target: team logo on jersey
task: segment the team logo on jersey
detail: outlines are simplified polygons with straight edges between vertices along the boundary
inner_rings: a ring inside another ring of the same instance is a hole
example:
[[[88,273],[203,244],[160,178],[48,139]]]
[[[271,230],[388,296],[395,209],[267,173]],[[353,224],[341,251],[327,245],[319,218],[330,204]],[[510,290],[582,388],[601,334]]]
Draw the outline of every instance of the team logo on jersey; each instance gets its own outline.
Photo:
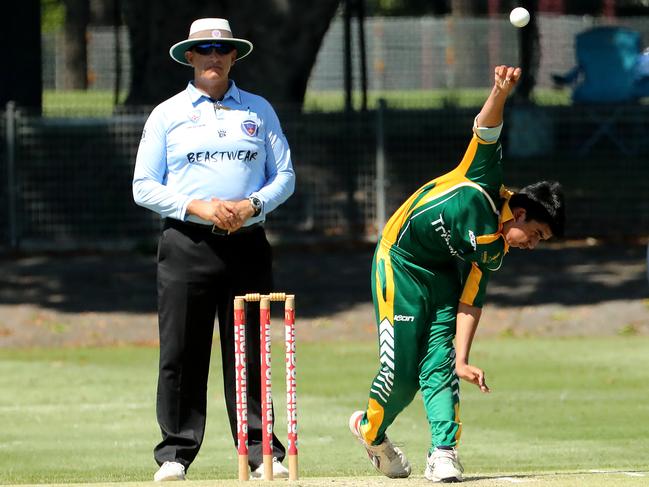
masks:
[[[500,252],[499,252],[492,256],[486,251],[484,251],[482,257],[482,262],[486,264],[490,264],[496,262],[500,258],[501,254]]]
[[[194,123],[198,122],[201,116],[201,111],[198,109],[197,109],[193,111],[188,115],[190,120]]]
[[[227,131],[224,129],[219,129],[218,132],[219,137],[222,138],[226,136],[227,135]]]
[[[500,257],[501,255],[499,251],[498,253],[491,257],[490,256],[489,262],[491,263],[497,261]]]
[[[249,136],[252,137],[256,136],[258,131],[258,123],[253,120],[246,120],[242,122],[241,127],[244,133]]]

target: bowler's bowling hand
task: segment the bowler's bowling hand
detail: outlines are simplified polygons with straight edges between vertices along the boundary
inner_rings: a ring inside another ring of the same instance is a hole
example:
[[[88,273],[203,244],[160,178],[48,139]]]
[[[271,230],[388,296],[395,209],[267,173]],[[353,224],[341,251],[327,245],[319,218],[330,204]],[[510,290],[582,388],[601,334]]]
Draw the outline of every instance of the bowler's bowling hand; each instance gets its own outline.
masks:
[[[522,71],[519,67],[512,67],[504,65],[495,66],[494,77],[494,81],[496,86],[508,94],[512,91],[520,78]]]
[[[456,364],[456,374],[462,379],[466,381],[474,384],[479,387],[481,391],[486,393],[491,392],[489,388],[486,384],[484,371],[477,367],[467,364]]]

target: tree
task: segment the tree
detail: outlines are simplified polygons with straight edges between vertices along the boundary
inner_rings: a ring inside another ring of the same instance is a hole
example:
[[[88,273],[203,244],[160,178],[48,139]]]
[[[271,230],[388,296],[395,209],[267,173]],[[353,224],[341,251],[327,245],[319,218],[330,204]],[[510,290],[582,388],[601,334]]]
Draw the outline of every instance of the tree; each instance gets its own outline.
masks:
[[[515,94],[515,99],[526,102],[530,101],[531,95],[536,84],[540,65],[540,41],[539,28],[537,20],[538,0],[523,0],[520,4],[529,11],[531,15],[530,21],[526,27],[519,29],[520,43],[520,63],[523,73],[517,87]]]
[[[40,113],[42,106],[41,36],[40,31],[40,4],[38,0],[23,0],[19,2],[8,2],[3,7],[3,13],[8,21],[0,32],[0,43],[3,47],[3,53],[7,60],[11,60],[11,66],[7,66],[0,72],[0,110],[4,110],[7,101],[15,101],[17,105],[28,108]]]
[[[92,25],[112,26],[115,21],[115,11],[117,0],[89,0],[90,14],[90,21]]]
[[[374,16],[398,16],[405,15],[409,16],[428,15],[441,15],[450,13],[450,0],[366,0],[368,14]]]
[[[451,0],[451,8],[453,15],[460,17],[474,17],[485,13],[486,2],[477,2],[473,0]]]
[[[130,91],[126,101],[127,105],[154,104],[181,90],[194,73],[169,59],[168,49],[175,43],[186,38],[192,20],[203,17],[221,17],[229,20],[234,36],[250,40],[255,45],[251,56],[235,66],[231,74],[239,86],[266,97],[279,107],[298,108],[302,105],[309,77],[323,38],[341,0],[320,0],[316,2],[305,2],[301,0],[221,0],[209,2],[193,0],[178,2],[174,0],[123,0],[124,20],[130,32],[132,76]]]
[[[87,28],[90,16],[89,0],[62,0],[65,6],[64,39],[64,53],[65,67],[63,84],[65,89],[74,89],[83,90],[87,89],[88,85],[87,40]]]

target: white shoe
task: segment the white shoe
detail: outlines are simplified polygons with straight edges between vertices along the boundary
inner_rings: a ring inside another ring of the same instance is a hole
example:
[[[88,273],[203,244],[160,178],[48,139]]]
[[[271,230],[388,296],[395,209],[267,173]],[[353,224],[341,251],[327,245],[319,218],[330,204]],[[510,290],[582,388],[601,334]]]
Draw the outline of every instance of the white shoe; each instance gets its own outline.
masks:
[[[272,466],[274,479],[281,479],[288,478],[289,474],[288,470],[278,459],[274,457]],[[264,475],[264,467],[263,462],[259,467],[251,472],[251,478],[257,480],[263,479]]]
[[[442,449],[436,448],[432,453],[428,455],[426,468],[424,474],[425,478],[433,482],[463,482],[462,474],[464,469],[459,460],[456,449]]]
[[[154,475],[154,481],[158,482],[161,481],[168,481],[185,480],[185,467],[181,464],[177,462],[165,461],[159,469]]]
[[[363,438],[360,432],[360,422],[364,414],[364,411],[355,411],[351,416],[349,420],[349,428],[353,435],[359,440],[366,450],[371,462],[378,471],[390,478],[405,478],[409,476],[411,472],[411,466],[402,451],[391,443],[387,436],[381,444],[377,445],[368,445]]]

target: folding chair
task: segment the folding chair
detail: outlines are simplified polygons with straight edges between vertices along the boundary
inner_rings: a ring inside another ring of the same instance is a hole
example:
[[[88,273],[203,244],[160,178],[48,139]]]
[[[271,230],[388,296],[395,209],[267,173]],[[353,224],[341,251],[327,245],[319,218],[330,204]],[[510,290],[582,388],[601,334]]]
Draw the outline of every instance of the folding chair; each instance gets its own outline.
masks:
[[[596,128],[578,148],[579,155],[586,155],[600,139],[607,138],[623,153],[627,155],[634,153],[634,149],[625,143],[623,135],[616,131],[616,126],[625,112],[624,105],[638,102],[639,95],[634,85],[636,81],[636,68],[641,52],[641,38],[639,33],[624,27],[612,26],[599,26],[575,35],[575,50],[577,66],[564,75],[553,74],[554,82],[560,85],[577,82],[572,97],[574,105],[582,105],[587,116]]]

